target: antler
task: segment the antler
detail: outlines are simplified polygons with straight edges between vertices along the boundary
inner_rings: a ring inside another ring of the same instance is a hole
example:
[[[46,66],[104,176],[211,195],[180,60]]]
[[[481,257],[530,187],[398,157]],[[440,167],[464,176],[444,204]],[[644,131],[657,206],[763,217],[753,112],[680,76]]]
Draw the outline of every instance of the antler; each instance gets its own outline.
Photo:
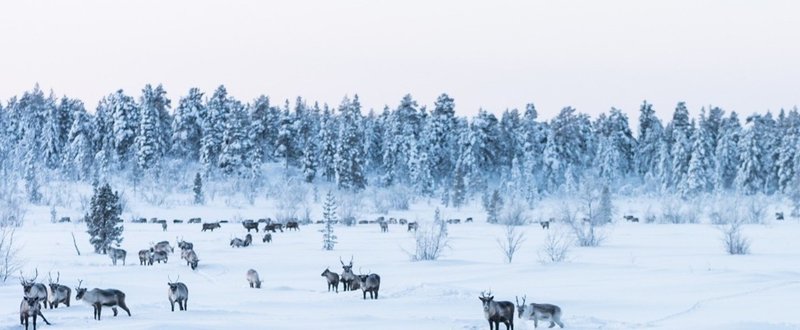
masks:
[[[79,279],[79,283],[77,287],[78,289],[81,288],[82,280]]]
[[[178,282],[179,280],[180,275],[178,275],[175,282]]]
[[[24,276],[21,270],[20,271],[20,280],[22,285],[25,285],[26,281],[25,282]]]
[[[172,281],[170,276],[168,274],[168,279],[169,283],[173,283],[173,281]]]
[[[51,273],[52,272],[48,271],[48,283],[51,284],[53,283],[51,275]]]
[[[57,278],[56,283],[58,284],[60,280],[60,271],[58,271],[57,274]]]
[[[524,295],[523,298],[523,305],[525,305],[526,301],[526,295]]]
[[[35,275],[33,279],[32,281],[31,279],[31,282],[35,282],[38,277],[38,268],[35,268]]]
[[[353,255],[351,255],[351,258],[349,262],[349,266],[352,267],[353,265]]]

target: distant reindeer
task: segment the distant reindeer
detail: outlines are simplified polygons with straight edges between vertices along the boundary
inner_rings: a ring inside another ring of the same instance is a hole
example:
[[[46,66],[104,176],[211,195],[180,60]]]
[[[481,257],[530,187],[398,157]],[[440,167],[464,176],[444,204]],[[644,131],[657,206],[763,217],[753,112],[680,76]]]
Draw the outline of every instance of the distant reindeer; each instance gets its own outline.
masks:
[[[388,232],[388,223],[386,222],[380,222],[381,233],[382,232]]]
[[[197,268],[199,260],[195,251],[193,250],[185,250],[187,251],[185,259],[193,271]]]
[[[20,306],[20,324],[25,326],[25,329],[27,330],[29,325],[29,318],[33,317],[33,330],[36,330],[37,318],[39,315],[47,325],[51,325],[50,324],[43,315],[41,311],[41,307],[39,299],[28,297],[23,297]]]
[[[122,291],[115,289],[102,289],[96,288],[89,290],[80,287],[82,280],[81,280],[76,288],[76,300],[81,300],[94,307],[93,318],[99,321],[101,318],[101,311],[103,306],[108,306],[112,307],[113,315],[117,316],[118,312],[115,306],[119,306],[131,316],[130,310],[125,303],[125,295]]]
[[[50,274],[48,272],[49,283],[48,285],[50,289],[48,293],[49,307],[50,309],[57,308],[60,303],[64,304],[68,307],[70,307],[71,289],[67,286],[59,284],[60,276],[60,272],[57,272],[57,279],[54,283]]]
[[[200,231],[204,232],[207,230],[211,230],[212,232],[217,228],[221,228],[221,226],[219,222],[215,222],[213,223],[203,223],[202,226],[202,230]]]
[[[272,237],[271,233],[266,233],[263,238],[262,241],[263,242],[268,243],[272,241]]]
[[[123,249],[109,247],[107,251],[108,254],[112,261],[113,265],[117,265],[117,260],[122,260],[123,265],[125,265],[125,261],[127,252]]]
[[[42,283],[37,283],[35,282],[38,277],[38,269],[35,269],[35,276],[32,278],[34,279],[26,280],[20,270],[20,278],[21,284],[23,288],[23,293],[25,297],[37,299],[43,302],[47,301],[48,296],[47,287]]]
[[[242,222],[243,227],[247,230],[248,234],[250,231],[250,230],[255,229],[257,233],[259,232],[258,225],[259,227],[259,223],[254,221],[250,219],[249,219]]]
[[[776,212],[775,217],[776,215],[776,220],[784,220],[784,213],[782,212]]]
[[[186,311],[188,307],[188,290],[187,286],[183,283],[179,282],[179,275],[174,283],[168,275],[169,282],[168,283],[169,288],[168,291],[168,298],[170,302],[171,306],[171,311],[174,312],[174,306],[177,301],[180,311]]]
[[[287,230],[289,230],[294,229],[295,231],[299,230],[299,223],[296,221],[288,221],[285,226]]]
[[[490,330],[499,330],[499,325],[502,321],[506,326],[506,330],[513,330],[514,328],[513,322],[514,308],[514,304],[507,301],[494,301],[494,296],[491,295],[491,292],[486,293],[482,292],[479,298],[482,302],[484,314],[490,326]]]
[[[341,277],[341,281],[343,285],[343,291],[355,290],[352,287],[353,283],[357,282],[356,275],[352,271],[353,263],[353,259],[351,255],[351,259],[348,265],[345,265],[343,261],[340,256],[340,263],[342,264],[343,270]]]
[[[412,230],[416,232],[418,228],[418,224],[415,220],[414,222],[409,222],[407,226],[408,226],[407,232],[408,231],[412,231]]]
[[[201,218],[190,218],[187,223],[191,224],[194,223],[201,223]]]
[[[622,217],[626,219],[626,221],[633,222],[639,222],[639,220],[638,218],[631,215],[626,215]]]
[[[406,219],[402,218],[398,220],[398,223],[401,225],[405,225],[409,222]]]
[[[542,229],[549,229],[550,223],[549,219],[548,221],[540,221],[540,226],[541,224]]]
[[[153,252],[153,248],[149,248],[151,249],[145,249],[141,250],[138,252],[138,256],[140,261],[140,265],[152,265],[153,263],[153,258],[152,254]]]
[[[193,243],[185,241],[182,239],[178,240],[176,236],[177,246],[182,250],[189,250],[193,249]]]
[[[232,247],[245,247],[249,246],[252,242],[252,238],[251,234],[247,234],[244,240],[243,240],[239,238],[235,238],[231,240],[230,245]]]
[[[380,275],[372,273],[368,275],[358,275],[358,281],[363,295],[363,299],[365,299],[368,291],[371,299],[378,299],[378,293],[380,286]]]
[[[174,249],[170,244],[168,241],[161,241],[154,245],[153,248],[154,251],[161,251],[170,253],[174,253]]]
[[[249,269],[247,272],[246,277],[248,281],[251,288],[261,288],[261,283],[262,283],[257,272],[253,269]]]
[[[328,286],[328,292],[330,292],[333,288],[338,294],[338,289],[340,278],[340,276],[326,268],[324,272],[320,275],[326,278]]]
[[[150,255],[151,261],[149,262],[158,262],[159,264],[163,261],[166,264],[168,261],[168,256],[167,252],[163,251],[155,251]]]
[[[557,323],[561,329],[565,327],[561,320],[562,312],[560,307],[552,304],[538,304],[532,303],[526,306],[526,296],[523,296],[522,303],[520,304],[519,299],[515,297],[518,310],[518,317],[521,319],[530,319],[534,320],[534,327],[538,327],[538,321],[543,320],[550,321],[550,325],[549,328],[553,328]]]
[[[165,222],[161,222],[162,231],[167,231],[167,223]]]
[[[271,232],[276,233],[276,230],[279,230],[281,232],[283,232],[283,228],[282,224],[278,223],[267,223],[269,224],[265,225],[264,231],[268,231]]]
[[[472,217],[468,217],[467,219],[466,217],[465,223],[471,223],[473,222],[473,218]]]

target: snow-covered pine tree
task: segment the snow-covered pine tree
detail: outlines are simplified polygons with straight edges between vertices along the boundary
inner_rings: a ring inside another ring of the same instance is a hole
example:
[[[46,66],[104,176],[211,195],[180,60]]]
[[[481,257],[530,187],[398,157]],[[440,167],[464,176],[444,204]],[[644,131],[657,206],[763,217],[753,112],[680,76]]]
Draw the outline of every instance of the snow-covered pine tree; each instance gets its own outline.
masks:
[[[323,230],[323,249],[328,250],[333,250],[335,245],[337,242],[337,237],[334,233],[334,224],[337,220],[336,212],[337,206],[336,201],[331,191],[328,191],[323,205],[323,219],[325,223],[325,226]]]
[[[656,116],[651,104],[644,101],[640,108],[640,112],[637,145],[635,149],[634,163],[634,167],[640,178],[652,180],[657,176],[656,169],[658,164],[660,141],[662,139],[663,127],[661,120]]]
[[[346,190],[357,191],[364,189],[367,183],[364,171],[363,132],[360,126],[361,122],[361,105],[356,94],[351,102],[346,96],[339,108],[341,116],[335,160],[336,166],[336,178],[338,187]]]
[[[714,167],[712,161],[714,155],[712,145],[708,143],[711,139],[709,136],[713,134],[706,125],[703,125],[701,120],[701,124],[691,137],[692,143],[690,160],[685,179],[678,188],[680,195],[684,198],[710,192],[713,187],[713,179]]]
[[[92,143],[93,139],[93,129],[90,116],[81,108],[74,112],[75,118],[72,123],[68,138],[68,143],[63,161],[66,173],[72,178],[77,180],[80,179],[86,181],[92,180],[92,170],[95,160],[95,151]]]
[[[450,199],[453,207],[459,208],[464,205],[467,200],[467,188],[465,182],[465,175],[460,165],[457,165],[455,171],[453,180],[452,195]]]
[[[487,213],[487,222],[493,224],[498,223],[499,217],[502,210],[504,202],[498,190],[494,190],[488,200],[484,201],[484,207]]]
[[[684,102],[679,102],[675,110],[671,124],[672,128],[672,137],[673,141],[670,153],[672,157],[672,177],[667,189],[674,189],[681,186],[686,179],[688,171],[691,154],[691,139],[693,122],[690,122],[689,114]]]
[[[800,116],[796,107],[789,112],[784,121],[782,129],[779,156],[777,161],[778,175],[778,184],[781,192],[786,193],[790,193],[793,187],[791,185],[794,178],[796,165],[794,161],[799,151],[798,146],[800,143]]]
[[[193,190],[194,198],[193,200],[194,204],[199,205],[205,204],[205,198],[203,188],[203,184],[202,177],[200,173],[196,173],[193,182]]]
[[[601,189],[598,208],[597,211],[596,216],[593,220],[597,224],[601,225],[610,223],[612,221],[614,209],[611,198],[611,194],[608,185],[603,185]]]
[[[102,111],[108,114],[106,118],[109,125],[109,129],[108,142],[104,144],[111,144],[106,147],[113,148],[113,160],[110,161],[120,168],[124,168],[128,166],[130,162],[135,161],[136,139],[141,125],[139,104],[138,106],[133,97],[126,95],[122,89],[121,89],[101,100],[98,110],[98,114]]]
[[[275,149],[275,157],[282,159],[284,166],[288,169],[289,165],[294,163],[297,152],[294,142],[294,116],[290,113],[288,99],[280,117]]]
[[[318,139],[319,143],[319,168],[322,176],[329,182],[333,182],[336,176],[336,156],[337,140],[334,120],[330,110],[325,104],[321,120]]]
[[[197,88],[191,88],[186,96],[181,98],[174,117],[173,124],[172,147],[171,156],[191,161],[195,161],[199,160],[202,137],[203,135],[202,124],[206,115],[206,109],[203,100],[204,93]]]
[[[148,83],[142,91],[141,103],[141,115],[140,120],[139,133],[136,137],[136,150],[137,164],[140,169],[147,170],[159,167],[162,158],[168,149],[165,136],[163,118],[162,113],[167,112],[170,105],[170,100],[166,98],[166,92],[160,84],[154,88]]]
[[[224,126],[222,125],[228,117],[230,111],[229,107],[230,103],[228,97],[226,88],[221,84],[215,91],[206,104],[207,115],[202,124],[203,135],[201,140],[200,161],[207,175],[212,173],[218,167],[223,142]]]
[[[740,161],[739,150],[739,141],[741,133],[741,126],[736,112],[731,112],[728,118],[723,120],[719,133],[719,140],[715,152],[716,163],[714,175],[714,184],[716,191],[724,191],[732,189],[736,178]]]
[[[233,99],[228,99],[228,114],[223,124],[222,146],[219,157],[218,168],[226,175],[234,175],[240,177],[251,174],[252,164],[250,160],[252,144],[249,139],[248,129],[250,125],[248,121],[248,115],[246,109],[240,102]]]
[[[107,183],[99,187],[95,186],[94,193],[91,200],[90,209],[90,213],[85,215],[85,221],[87,225],[87,232],[90,236],[90,242],[94,247],[96,253],[106,254],[108,248],[114,243],[119,244],[123,239],[122,235],[124,227],[116,221],[122,212],[122,208],[119,201],[119,194],[111,189],[110,185]]]
[[[251,130],[250,128],[251,139],[255,147],[254,151],[258,153],[257,159],[264,161],[269,161],[273,160],[277,136],[277,126],[280,114],[278,109],[270,106],[270,100],[268,96],[261,95],[253,101],[250,114],[251,120]]]
[[[749,127],[745,128],[743,135],[739,142],[740,158],[740,162],[735,183],[738,191],[744,194],[749,195],[755,194],[761,192],[764,185],[766,174],[763,157],[763,146],[760,142],[757,130],[759,125],[756,122],[760,120],[760,115],[755,115],[748,118]]]

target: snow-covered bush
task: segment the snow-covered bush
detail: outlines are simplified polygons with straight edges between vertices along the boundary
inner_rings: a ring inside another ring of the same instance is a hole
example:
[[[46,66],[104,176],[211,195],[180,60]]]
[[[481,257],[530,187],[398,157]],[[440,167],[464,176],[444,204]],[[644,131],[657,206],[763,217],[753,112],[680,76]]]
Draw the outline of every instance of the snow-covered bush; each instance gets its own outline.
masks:
[[[746,204],[746,216],[747,214],[746,222],[752,224],[762,224],[765,222],[768,204],[767,199],[763,196],[751,196]]]
[[[661,223],[676,224],[694,224],[699,223],[700,208],[694,204],[688,203],[676,198],[665,198],[663,202],[661,219],[660,220]]]
[[[15,228],[8,226],[0,226],[0,278],[4,283],[8,278],[8,277],[14,274],[21,269],[22,263],[18,256],[19,249],[14,242]]]
[[[21,196],[14,194],[3,196],[3,197],[0,201],[0,226],[4,227],[9,226],[13,226],[17,227],[23,224],[27,210],[25,206],[26,204]]]
[[[544,241],[538,253],[540,262],[545,263],[559,263],[567,260],[572,245],[575,244],[570,236],[562,231],[555,230],[553,231],[548,231]]]
[[[519,250],[526,239],[525,234],[521,227],[513,224],[506,224],[503,233],[503,237],[497,239],[498,244],[507,263],[511,263],[514,256]]]
[[[449,245],[447,226],[446,221],[438,221],[424,226],[420,226],[414,234],[415,244],[415,248],[414,252],[411,256],[412,261],[438,260],[442,253]]]
[[[514,203],[508,207],[500,218],[500,222],[503,224],[513,226],[521,226],[530,224],[531,220],[526,213],[526,208],[524,204],[518,203]]]
[[[568,206],[564,206],[562,210],[562,219],[571,229],[575,237],[575,242],[578,246],[585,247],[595,247],[600,245],[607,237],[607,227],[599,225],[595,222],[591,221],[589,217],[579,218],[577,213],[572,211]]]
[[[409,188],[403,185],[394,185],[388,192],[387,199],[391,208],[395,210],[408,210],[410,205],[413,193]]]
[[[719,228],[722,233],[722,239],[727,253],[733,255],[740,255],[749,254],[750,248],[750,242],[742,233],[742,222],[740,219],[736,219],[720,226]]]
[[[356,224],[359,215],[363,206],[362,197],[361,193],[352,193],[342,192],[338,197],[338,213],[342,222],[347,226],[351,226]]]

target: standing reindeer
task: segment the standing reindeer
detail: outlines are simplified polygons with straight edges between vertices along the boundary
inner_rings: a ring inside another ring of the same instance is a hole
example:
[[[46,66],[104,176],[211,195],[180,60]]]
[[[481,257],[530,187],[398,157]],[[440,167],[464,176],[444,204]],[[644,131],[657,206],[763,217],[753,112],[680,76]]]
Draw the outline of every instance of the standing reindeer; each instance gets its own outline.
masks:
[[[60,271],[57,274],[57,279],[54,283],[50,274],[48,272],[50,290],[49,291],[49,309],[57,308],[60,303],[64,304],[68,307],[70,307],[71,289],[67,286],[59,284],[60,276]]]
[[[174,253],[174,249],[170,244],[168,241],[161,241],[154,245],[153,248],[154,251],[161,251],[170,253]]]
[[[76,300],[81,300],[94,307],[93,318],[99,321],[101,318],[101,311],[103,306],[108,306],[112,307],[113,315],[117,316],[118,312],[115,306],[118,306],[127,312],[130,317],[131,315],[130,311],[125,302],[125,295],[122,291],[114,289],[101,289],[95,288],[89,291],[85,288],[81,288],[82,280],[80,280],[77,288],[75,288],[76,292]]]
[[[257,272],[253,269],[249,269],[246,274],[246,277],[248,281],[251,288],[260,288],[261,286],[261,281]]]
[[[117,260],[121,259],[123,263],[124,266],[127,252],[123,249],[109,247],[107,252],[112,261],[113,265],[117,265]]]
[[[369,292],[371,299],[378,299],[378,293],[380,286],[380,275],[372,273],[368,275],[358,275],[358,281],[362,291],[363,299],[366,299],[366,294]]]
[[[263,238],[261,242],[268,243],[272,241],[272,237],[271,233],[266,233]]]
[[[339,275],[333,272],[331,272],[327,267],[324,272],[320,275],[326,278],[328,286],[328,292],[332,291],[330,290],[335,288],[335,292],[338,293],[339,277]]]
[[[340,256],[340,263],[342,264],[343,270],[341,277],[341,281],[343,285],[343,291],[356,290],[352,287],[355,282],[357,285],[357,280],[356,276],[352,271],[353,263],[353,259],[351,255],[351,259],[348,265],[345,265]]]
[[[415,220],[414,222],[409,222],[407,225],[407,231],[412,231],[416,232],[418,228],[418,224]]]
[[[36,330],[37,316],[41,316],[42,320],[48,325],[50,324],[43,315],[41,311],[41,306],[38,298],[24,297],[20,305],[20,324],[25,326],[25,329],[27,330],[29,325],[29,318],[33,317],[33,330]]]
[[[34,283],[38,277],[38,269],[35,269],[35,275],[33,279],[29,280],[25,280],[25,278],[20,270],[20,280],[23,287],[23,293],[25,297],[37,299],[43,302],[47,301],[48,294],[47,290],[47,286],[41,283]]]
[[[388,223],[386,222],[380,222],[380,226],[381,232],[388,232]]]
[[[188,289],[186,285],[182,282],[178,282],[179,276],[174,283],[168,275],[169,282],[168,283],[169,288],[168,291],[168,298],[170,302],[171,306],[171,311],[174,312],[174,307],[176,301],[179,306],[179,310],[186,311],[188,307]]]
[[[494,301],[494,296],[491,295],[491,292],[486,293],[482,292],[479,298],[482,302],[484,314],[490,326],[490,330],[499,330],[499,325],[502,321],[506,326],[506,330],[513,330],[514,328],[513,322],[514,308],[514,304],[507,301]]]
[[[152,257],[153,249],[151,248],[149,249],[145,249],[141,250],[138,252],[138,256],[140,261],[140,265],[152,265],[153,263],[153,255]]]
[[[155,261],[159,263],[159,265],[162,261],[166,264],[168,260],[168,256],[167,252],[163,251],[155,251],[150,255],[150,259],[149,261],[152,266],[153,261]]]
[[[197,268],[199,260],[194,250],[185,250],[187,251],[185,259],[193,271]]]
[[[540,304],[532,303],[526,306],[526,296],[523,296],[522,303],[520,303],[517,297],[515,297],[518,310],[518,317],[521,319],[530,319],[534,320],[534,327],[538,327],[538,321],[543,320],[550,321],[549,328],[553,328],[557,323],[561,329],[565,327],[561,320],[562,312],[560,307],[552,304]]]
[[[285,226],[287,230],[295,229],[296,231],[299,230],[299,223],[296,221],[288,221]]]
[[[243,227],[247,230],[248,234],[250,231],[250,230],[255,229],[257,233],[259,232],[258,225],[259,227],[259,223],[254,221],[250,219],[249,219],[242,222]]]

